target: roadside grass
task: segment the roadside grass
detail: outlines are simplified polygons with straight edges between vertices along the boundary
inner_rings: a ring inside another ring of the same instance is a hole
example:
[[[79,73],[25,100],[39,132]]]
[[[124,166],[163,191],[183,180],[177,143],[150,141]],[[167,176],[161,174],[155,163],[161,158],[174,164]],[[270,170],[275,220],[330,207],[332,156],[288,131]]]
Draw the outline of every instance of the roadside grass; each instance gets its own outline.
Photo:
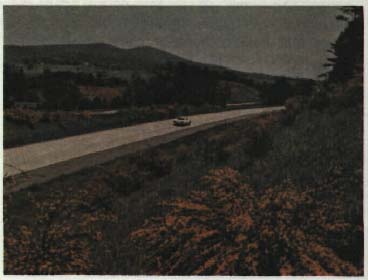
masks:
[[[91,242],[91,247],[96,249],[99,256],[107,247],[112,251],[120,250],[122,246],[113,243],[125,238],[131,229],[140,225],[147,216],[158,211],[155,206],[157,201],[186,194],[189,189],[195,187],[194,182],[204,174],[208,169],[226,164],[231,157],[225,151],[239,139],[242,131],[238,128],[257,125],[254,119],[233,124],[229,124],[190,136],[165,145],[142,152],[105,164],[84,170],[78,173],[56,179],[43,185],[37,186],[9,195],[5,197],[4,216],[5,234],[8,239],[23,240],[23,236],[20,227],[25,226],[32,232],[33,243],[37,244],[47,242],[40,240],[43,232],[48,232],[54,223],[60,224],[62,219],[69,219],[64,212],[73,213],[73,217],[79,217],[87,208],[92,214],[105,204],[114,209],[113,214],[117,215],[119,223],[111,223],[110,227],[115,228],[103,232],[108,236],[118,234],[113,238],[109,238],[103,245],[104,250],[100,249],[99,242]],[[6,271],[14,273],[59,273],[63,271],[72,273],[76,272],[76,267],[68,267],[66,262],[61,266],[61,260],[54,260],[51,255],[46,262],[48,267],[43,270],[39,270],[40,262],[30,248],[28,253],[10,245],[6,242]],[[110,266],[114,263],[111,259],[99,259],[93,261],[94,265],[101,264],[100,269],[107,273],[114,272]],[[27,263],[33,263],[34,267],[25,266],[15,262],[18,258],[27,253],[28,257],[33,256]],[[52,212],[55,216],[54,220],[44,222],[40,217],[51,211],[50,207],[58,210]],[[82,194],[87,191],[96,195],[94,200],[87,201]],[[123,260],[119,260],[119,266],[115,269],[130,269]],[[80,273],[91,273],[90,269],[80,267]],[[96,220],[95,227],[106,226]],[[71,229],[67,229],[65,234],[70,234]],[[64,201],[61,205],[56,201]],[[50,204],[47,208],[44,203]],[[74,248],[69,248],[72,253]],[[102,190],[97,193],[96,189]]]
[[[55,274],[65,273],[88,274],[171,274],[290,275],[361,275],[363,266],[362,181],[362,112],[353,107],[339,112],[306,110],[291,116],[290,112],[266,114],[249,120],[244,120],[207,130],[158,147],[91,168],[6,196],[4,200],[5,274]],[[193,211],[175,206],[172,201],[182,201],[187,206],[194,202],[209,208],[210,212]],[[216,235],[220,243],[206,235],[197,232],[202,229],[219,231]],[[181,218],[194,220],[186,227],[176,228]],[[247,224],[235,219],[239,213],[248,213]],[[233,209],[233,199],[239,200],[239,210]],[[167,232],[162,235],[155,229],[163,228]],[[227,204],[222,204],[222,199],[228,199]],[[187,244],[195,244],[188,249]]]

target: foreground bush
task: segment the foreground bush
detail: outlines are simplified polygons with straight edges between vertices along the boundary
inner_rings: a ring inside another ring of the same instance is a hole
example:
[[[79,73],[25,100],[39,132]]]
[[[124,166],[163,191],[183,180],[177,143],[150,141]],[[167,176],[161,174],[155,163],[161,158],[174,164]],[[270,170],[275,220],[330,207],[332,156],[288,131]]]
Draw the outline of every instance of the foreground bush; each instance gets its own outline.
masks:
[[[19,224],[13,224],[9,228],[7,215],[4,221],[5,229],[4,248],[5,274],[70,274],[93,273],[93,259],[94,249],[98,243],[103,242],[105,237],[103,231],[104,225],[117,222],[117,217],[111,209],[113,196],[110,191],[102,181],[97,180],[86,188],[77,190],[69,187],[69,196],[63,196],[57,191],[52,191],[40,201],[30,192],[26,198],[27,211],[34,215],[33,224],[30,220],[23,221]],[[7,197],[5,207],[5,215],[8,205],[12,201],[12,197]]]
[[[313,200],[307,191],[301,192],[290,182],[286,182],[282,185],[267,188],[260,192],[243,182],[239,174],[228,167],[212,171],[202,179],[201,186],[202,191],[191,192],[188,198],[163,202],[162,206],[167,208],[167,215],[149,219],[142,228],[131,233],[130,238],[142,249],[149,273],[154,274],[185,275],[362,275],[362,270],[336,255],[334,248],[328,246],[328,235],[319,233],[317,227],[332,228],[338,233],[354,226],[333,219],[327,222],[323,212],[330,206]]]

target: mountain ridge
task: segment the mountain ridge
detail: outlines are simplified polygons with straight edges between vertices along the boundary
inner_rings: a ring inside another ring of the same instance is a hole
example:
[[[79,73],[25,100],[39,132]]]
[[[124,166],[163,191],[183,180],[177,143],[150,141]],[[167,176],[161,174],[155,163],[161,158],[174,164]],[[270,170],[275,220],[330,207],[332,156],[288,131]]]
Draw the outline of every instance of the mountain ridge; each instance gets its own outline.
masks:
[[[161,49],[147,45],[133,47],[131,48],[123,48],[104,42],[98,42],[94,43],[62,44],[30,45],[22,45],[10,44],[4,45],[4,63],[12,64],[21,63],[25,64],[30,63],[67,64],[75,65],[87,63],[106,68],[114,68],[124,71],[128,70],[133,71],[152,72],[158,65],[166,63],[176,63],[181,62],[198,65],[219,71],[228,71],[233,73],[234,75],[264,81],[281,77],[293,80],[305,80],[305,78],[276,76],[271,74],[247,72],[231,69],[225,66],[194,61]]]
[[[36,63],[41,62],[53,64],[82,64],[87,62],[93,64],[103,66],[115,65],[119,64],[124,68],[136,70],[150,70],[158,64],[169,62],[192,62],[192,61],[156,48],[147,46],[142,46],[126,49],[109,44],[103,43],[93,43],[89,44],[63,44],[41,45],[4,45],[4,63],[16,63],[29,62]]]

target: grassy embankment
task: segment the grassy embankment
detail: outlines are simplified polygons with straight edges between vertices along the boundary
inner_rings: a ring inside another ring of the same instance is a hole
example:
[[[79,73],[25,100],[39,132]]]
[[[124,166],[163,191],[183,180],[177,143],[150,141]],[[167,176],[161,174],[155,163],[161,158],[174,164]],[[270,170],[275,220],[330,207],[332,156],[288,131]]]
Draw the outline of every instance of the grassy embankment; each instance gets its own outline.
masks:
[[[157,274],[305,275],[363,275],[362,167],[362,106],[346,108],[331,105],[319,110],[315,104],[309,109],[301,109],[291,103],[288,112],[261,116],[208,130],[151,150],[124,158],[6,196],[4,202],[5,273],[20,274],[28,273]]]

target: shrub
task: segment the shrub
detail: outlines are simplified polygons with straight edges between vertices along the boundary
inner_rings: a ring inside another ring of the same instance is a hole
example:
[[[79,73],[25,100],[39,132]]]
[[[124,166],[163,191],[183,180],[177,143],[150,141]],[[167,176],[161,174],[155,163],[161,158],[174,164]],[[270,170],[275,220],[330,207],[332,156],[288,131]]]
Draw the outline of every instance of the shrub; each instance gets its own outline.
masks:
[[[177,160],[184,160],[190,157],[193,151],[191,147],[188,145],[184,144],[180,144],[176,149],[175,151],[176,153]]]
[[[284,121],[284,123],[290,124],[291,123],[295,120],[296,116],[306,109],[306,104],[308,104],[308,99],[302,96],[296,96],[288,99],[287,100],[285,104],[286,110]]]
[[[104,237],[102,230],[104,223],[114,223],[118,220],[116,216],[111,210],[111,201],[113,197],[104,183],[100,180],[96,180],[85,189],[74,189],[66,194],[62,195],[57,191],[53,190],[41,201],[36,198],[37,196],[30,193],[27,200],[28,208],[35,216],[33,221],[25,221],[20,224],[9,225],[5,222],[6,236],[4,240],[5,254],[5,274],[83,274],[91,272],[93,265],[92,255],[94,246],[99,242],[103,241]]]
[[[330,207],[316,203],[307,191],[301,192],[290,182],[264,189],[261,193],[245,183],[237,172],[229,168],[225,168],[211,171],[208,176],[203,177],[201,191],[192,191],[187,198],[163,202],[162,206],[168,208],[165,215],[147,220],[143,226],[130,234],[131,240],[144,251],[146,267],[150,274],[179,275],[362,275],[362,270],[337,256],[333,248],[329,248],[326,241],[330,236],[317,231],[319,225],[328,225],[322,212]],[[334,220],[329,223],[337,228],[341,228],[340,221]]]
[[[317,183],[322,179],[330,176],[337,177],[330,172],[337,166],[344,166],[344,170],[350,173],[358,168],[361,168],[362,156],[362,117],[360,113],[353,109],[349,109],[335,113],[312,111],[307,111],[298,115],[292,126],[285,127],[273,131],[273,148],[270,152],[263,160],[267,170],[273,170],[273,174],[269,177],[260,175],[264,172],[260,170],[253,170],[255,181],[262,181],[262,176],[269,182],[274,182],[279,183],[285,178],[290,177],[299,184]],[[356,177],[352,173],[350,177]],[[264,170],[265,166],[260,168]]]
[[[330,97],[324,89],[323,91],[317,92],[314,93],[311,98],[309,104],[309,108],[312,109],[319,111],[323,111],[325,108],[329,107],[330,103],[331,102]]]
[[[134,192],[138,191],[144,187],[144,182],[145,178],[147,175],[147,173],[141,172],[135,169],[134,169],[129,172],[129,174],[120,174],[114,175],[112,176],[110,182],[109,180],[109,185],[114,189],[112,190],[118,194],[126,196],[129,195]]]
[[[334,96],[331,103],[339,109],[347,108],[351,107],[362,106],[363,102],[363,87],[361,86],[357,86],[353,85],[345,89],[339,90],[335,96]]]
[[[138,168],[151,174],[156,177],[161,177],[170,174],[174,165],[174,160],[161,150],[154,150],[152,151],[146,152],[142,152],[138,158],[136,163]]]
[[[82,111],[79,115],[81,119],[86,120],[92,119],[91,118],[92,116],[90,111]]]
[[[262,119],[258,119],[255,124],[248,126],[246,130],[242,132],[243,136],[242,143],[243,141],[243,149],[246,155],[253,157],[260,157],[266,154],[272,146],[272,141],[269,130],[265,128],[268,124],[264,124]]]
[[[146,248],[147,257],[146,261],[150,269],[150,273],[157,274],[185,275],[192,274],[231,274],[234,270],[241,253],[242,243],[247,237],[247,232],[253,230],[253,221],[250,216],[247,208],[251,206],[251,193],[246,185],[239,185],[239,175],[231,169],[224,169],[211,172],[208,177],[203,177],[203,184],[210,188],[208,192],[200,191],[191,193],[189,200],[180,199],[162,203],[170,209],[167,215],[147,221],[143,228],[133,232],[131,236],[132,240]],[[232,193],[228,191],[234,184],[238,185]],[[242,207],[242,201],[248,202],[246,208]],[[252,251],[252,246],[248,247]]]
[[[41,112],[28,109],[6,109],[4,113],[4,119],[6,120],[10,120],[18,123],[23,124],[29,125],[33,127],[36,124],[41,121],[42,117],[43,116]]]

